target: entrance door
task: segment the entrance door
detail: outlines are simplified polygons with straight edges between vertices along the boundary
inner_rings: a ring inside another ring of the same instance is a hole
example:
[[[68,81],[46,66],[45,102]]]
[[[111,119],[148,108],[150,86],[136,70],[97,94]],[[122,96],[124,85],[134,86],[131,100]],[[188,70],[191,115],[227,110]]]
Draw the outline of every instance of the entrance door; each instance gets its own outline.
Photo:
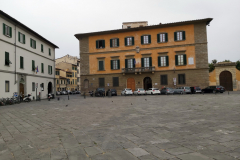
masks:
[[[229,91],[233,91],[232,76],[231,72],[227,71],[222,71],[224,72],[221,72],[219,77],[220,83],[221,86],[225,87],[225,90]]]
[[[49,82],[48,85],[48,94],[51,93],[52,93],[52,82]]]
[[[150,77],[145,77],[143,81],[144,83],[144,89],[147,90],[150,88],[152,88],[152,81]]]
[[[20,83],[19,90],[19,96],[22,92],[22,95],[24,95],[24,84]]]
[[[131,88],[133,92],[135,89],[135,82],[134,78],[128,78],[127,81],[127,88]]]

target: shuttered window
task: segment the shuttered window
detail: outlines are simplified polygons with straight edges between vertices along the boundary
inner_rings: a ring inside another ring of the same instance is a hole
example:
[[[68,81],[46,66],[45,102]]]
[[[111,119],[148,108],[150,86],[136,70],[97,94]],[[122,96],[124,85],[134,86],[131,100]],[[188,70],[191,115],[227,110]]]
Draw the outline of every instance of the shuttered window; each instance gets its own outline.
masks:
[[[20,68],[23,69],[24,67],[24,59],[21,55],[20,57]]]
[[[175,55],[175,64],[178,65],[186,65],[187,63],[187,61],[186,54],[182,54],[184,55]]]
[[[178,84],[185,84],[185,74],[178,74]]]
[[[35,62],[36,61],[32,60],[32,71],[35,71]]]
[[[186,39],[185,36],[185,31],[177,31],[179,32],[174,32],[174,40],[177,41],[181,41]]]
[[[167,76],[168,75],[161,75],[161,79],[160,77],[161,81],[161,85],[168,85]]]
[[[25,35],[20,32],[18,32],[18,41],[21,43],[25,44]]]
[[[98,61],[99,65],[99,70],[104,70],[104,61]]]
[[[10,62],[11,63],[9,59],[9,53],[7,52],[5,52],[5,65],[9,66]]]
[[[161,67],[165,66],[169,66],[169,63],[168,56],[159,56],[158,59],[158,66]]]
[[[96,48],[98,49],[105,48],[105,40],[97,40],[96,43]]]
[[[44,52],[44,48],[42,43],[41,46],[41,52]]]
[[[5,92],[10,92],[10,82],[9,81],[5,81]]]
[[[52,66],[48,65],[48,74],[52,74]]]
[[[141,44],[150,44],[151,42],[151,35],[143,35],[145,36],[141,36]]]
[[[152,57],[148,57],[144,58],[141,58],[141,67],[151,67],[152,65]]]
[[[49,47],[49,56],[51,56],[51,49]]]
[[[41,63],[41,72],[44,73],[44,65],[45,64]]]
[[[126,37],[125,40],[125,46],[130,46],[134,45],[134,37]]]
[[[35,91],[35,82],[32,82],[32,91]]]
[[[113,77],[113,87],[118,87],[119,85],[119,77]]]
[[[168,34],[166,33],[159,33],[161,34],[157,34],[157,42],[160,43],[168,42]]]
[[[115,39],[110,39],[110,47],[119,47],[119,38],[113,38]]]
[[[113,70],[120,69],[120,60],[111,60],[111,69]]]
[[[104,87],[105,85],[105,79],[103,78],[99,78],[99,87]]]
[[[3,23],[3,34],[6,36],[11,38],[12,36],[12,28],[9,26]]]
[[[36,49],[36,41],[32,39],[30,39],[30,46],[35,49]]]

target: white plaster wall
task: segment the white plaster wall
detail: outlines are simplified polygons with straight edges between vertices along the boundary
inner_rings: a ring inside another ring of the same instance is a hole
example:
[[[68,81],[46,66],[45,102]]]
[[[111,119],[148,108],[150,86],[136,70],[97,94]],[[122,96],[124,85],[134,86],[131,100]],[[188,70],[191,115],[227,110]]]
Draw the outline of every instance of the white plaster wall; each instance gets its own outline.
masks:
[[[5,42],[1,41],[0,42],[0,70],[13,71],[14,71],[15,67],[15,58],[14,47],[11,45]],[[9,58],[12,63],[13,64],[8,65],[10,66],[5,66],[5,52],[8,52],[9,54]],[[0,34],[1,36],[1,31]]]
[[[5,72],[0,72],[0,77],[1,75],[0,80],[0,98],[12,97],[13,96],[13,92],[16,92],[17,90],[17,85],[14,84],[14,74],[4,73]],[[5,81],[9,81],[10,85],[10,89],[9,92],[5,92]]]

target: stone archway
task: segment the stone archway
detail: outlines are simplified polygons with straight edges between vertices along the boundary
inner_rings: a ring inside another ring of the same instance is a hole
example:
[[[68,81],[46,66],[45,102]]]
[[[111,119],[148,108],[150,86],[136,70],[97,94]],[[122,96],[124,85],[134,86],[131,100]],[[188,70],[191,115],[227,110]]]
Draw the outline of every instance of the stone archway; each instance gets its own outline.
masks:
[[[152,79],[150,77],[146,77],[143,79],[144,89],[147,90],[150,88],[152,88]]]
[[[222,71],[219,76],[220,85],[226,88],[224,89],[228,91],[233,91],[232,75],[232,73],[228,71]]]

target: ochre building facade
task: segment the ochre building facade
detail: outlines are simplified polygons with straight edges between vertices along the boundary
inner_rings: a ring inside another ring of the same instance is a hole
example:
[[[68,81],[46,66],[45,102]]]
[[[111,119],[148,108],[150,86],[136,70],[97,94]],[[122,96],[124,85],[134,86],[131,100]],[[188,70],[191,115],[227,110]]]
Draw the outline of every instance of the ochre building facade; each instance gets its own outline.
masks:
[[[206,26],[211,22],[211,18],[205,19],[157,25],[106,31],[78,34],[74,36],[79,40],[80,46],[80,52],[81,60],[80,64],[81,70],[81,89],[82,93],[99,88],[116,88],[119,95],[123,88],[130,88],[134,90],[137,88],[142,88],[147,89],[153,87],[160,88],[164,87],[195,86],[206,87],[209,83],[207,37]]]

